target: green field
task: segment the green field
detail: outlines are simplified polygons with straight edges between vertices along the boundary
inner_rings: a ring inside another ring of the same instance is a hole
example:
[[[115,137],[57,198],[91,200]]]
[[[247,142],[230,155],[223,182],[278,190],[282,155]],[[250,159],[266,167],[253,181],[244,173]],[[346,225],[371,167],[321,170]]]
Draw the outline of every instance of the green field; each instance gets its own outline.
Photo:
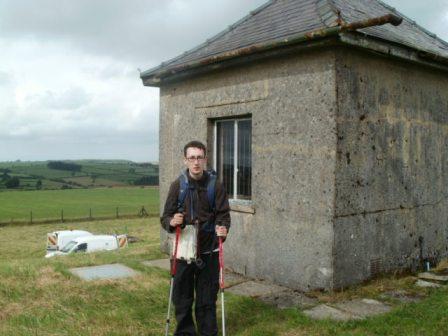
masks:
[[[124,188],[106,188],[84,189],[51,190],[29,191],[10,191],[0,192],[0,222],[22,222],[31,220],[31,212],[34,221],[45,219],[54,219],[61,218],[61,211],[65,220],[77,218],[87,218],[91,214],[93,218],[98,217],[115,217],[118,209],[118,215],[137,215],[143,205],[149,214],[157,214],[159,210],[159,199],[158,188],[150,187],[126,187]]]
[[[35,190],[38,181],[40,180],[42,189],[82,188],[118,186],[125,186],[134,185],[134,183],[143,177],[158,177],[158,165],[149,163],[140,163],[124,160],[70,160],[65,162],[80,165],[81,167],[80,171],[71,171],[56,169],[51,169],[48,167],[49,161],[0,162],[0,190],[7,190],[6,179],[16,177],[20,179],[20,185],[15,189],[28,190]]]
[[[26,225],[0,227],[0,336],[54,335],[116,336],[163,335],[164,331],[170,277],[168,271],[145,266],[140,262],[164,257],[159,248],[159,222],[157,218],[101,221],[79,223]],[[361,321],[342,322],[326,321],[315,321],[308,318],[297,308],[280,310],[254,299],[241,297],[226,293],[227,335],[236,336],[299,336],[344,335],[371,336],[375,335],[410,336],[415,335],[440,336],[448,334],[448,289],[417,289],[413,284],[416,278],[408,277],[400,278],[390,277],[373,281],[367,284],[337,293],[313,293],[323,302],[359,297],[376,298],[385,291],[401,288],[411,291],[417,291],[425,298],[417,303],[401,304],[393,301],[394,308],[391,313]],[[83,229],[96,233],[126,233],[140,238],[138,242],[118,251],[63,256],[50,259],[44,259],[46,233],[65,228]],[[122,263],[141,273],[133,279],[84,281],[70,274],[69,268],[112,263]],[[220,313],[218,304],[218,322],[220,326]]]

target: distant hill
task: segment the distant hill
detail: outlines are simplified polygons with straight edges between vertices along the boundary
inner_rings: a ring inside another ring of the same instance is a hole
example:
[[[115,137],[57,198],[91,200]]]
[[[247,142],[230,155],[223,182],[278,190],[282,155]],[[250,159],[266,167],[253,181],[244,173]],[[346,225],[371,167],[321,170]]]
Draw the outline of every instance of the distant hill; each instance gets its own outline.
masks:
[[[26,161],[0,162],[0,190],[19,189],[25,190],[48,189],[58,189],[81,188],[125,186],[134,185],[158,185],[159,168],[157,164],[149,163],[139,163],[123,160],[54,160],[52,161]]]

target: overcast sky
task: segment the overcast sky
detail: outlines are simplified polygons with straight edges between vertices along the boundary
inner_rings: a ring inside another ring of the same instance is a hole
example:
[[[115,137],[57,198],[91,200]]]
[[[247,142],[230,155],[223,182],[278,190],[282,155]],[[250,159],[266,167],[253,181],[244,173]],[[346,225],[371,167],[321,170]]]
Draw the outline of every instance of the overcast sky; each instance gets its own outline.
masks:
[[[146,70],[197,45],[222,30],[267,0],[42,0],[0,0],[0,161],[15,160],[82,159],[86,158],[105,159],[128,159],[136,161],[158,161],[158,89],[143,87],[137,69]],[[443,39],[448,40],[448,0],[385,0],[391,5]]]

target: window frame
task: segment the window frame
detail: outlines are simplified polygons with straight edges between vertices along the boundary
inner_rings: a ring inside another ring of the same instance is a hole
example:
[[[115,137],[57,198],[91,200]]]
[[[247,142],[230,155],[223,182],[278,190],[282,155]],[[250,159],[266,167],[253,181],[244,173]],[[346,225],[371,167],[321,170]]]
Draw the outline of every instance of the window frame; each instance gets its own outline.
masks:
[[[218,119],[213,120],[213,167],[214,171],[217,171],[217,163],[218,141],[217,137],[218,127],[217,127],[219,122],[232,121],[234,122],[234,150],[233,157],[234,155],[233,166],[234,166],[233,173],[233,195],[229,195],[229,201],[233,202],[237,201],[246,204],[251,204],[253,195],[251,189],[250,199],[242,199],[238,198],[238,121],[245,121],[249,120],[251,123],[251,133],[252,131],[252,115],[247,116],[247,115],[243,117],[237,117]],[[251,187],[252,185],[252,169],[251,170]],[[252,151],[251,153],[251,163],[252,161]],[[252,145],[252,136],[251,138],[251,147]]]

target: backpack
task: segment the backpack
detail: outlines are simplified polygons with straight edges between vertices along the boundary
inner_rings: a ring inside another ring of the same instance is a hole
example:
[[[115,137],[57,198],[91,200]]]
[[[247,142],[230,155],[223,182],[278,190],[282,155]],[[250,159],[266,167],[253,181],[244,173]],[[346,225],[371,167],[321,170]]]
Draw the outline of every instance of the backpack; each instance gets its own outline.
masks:
[[[193,191],[195,187],[190,186],[187,174],[187,170],[186,169],[181,172],[179,177],[180,187],[178,198],[178,209],[183,212],[184,205],[186,197],[188,193]],[[215,197],[215,191],[217,176],[216,172],[212,170],[209,170],[206,172],[208,175],[207,192],[207,196],[210,210],[214,214],[216,206]],[[206,224],[202,225],[201,230],[208,232],[214,232],[215,228],[214,218],[213,220],[209,220]],[[192,208],[190,212],[192,212]]]

